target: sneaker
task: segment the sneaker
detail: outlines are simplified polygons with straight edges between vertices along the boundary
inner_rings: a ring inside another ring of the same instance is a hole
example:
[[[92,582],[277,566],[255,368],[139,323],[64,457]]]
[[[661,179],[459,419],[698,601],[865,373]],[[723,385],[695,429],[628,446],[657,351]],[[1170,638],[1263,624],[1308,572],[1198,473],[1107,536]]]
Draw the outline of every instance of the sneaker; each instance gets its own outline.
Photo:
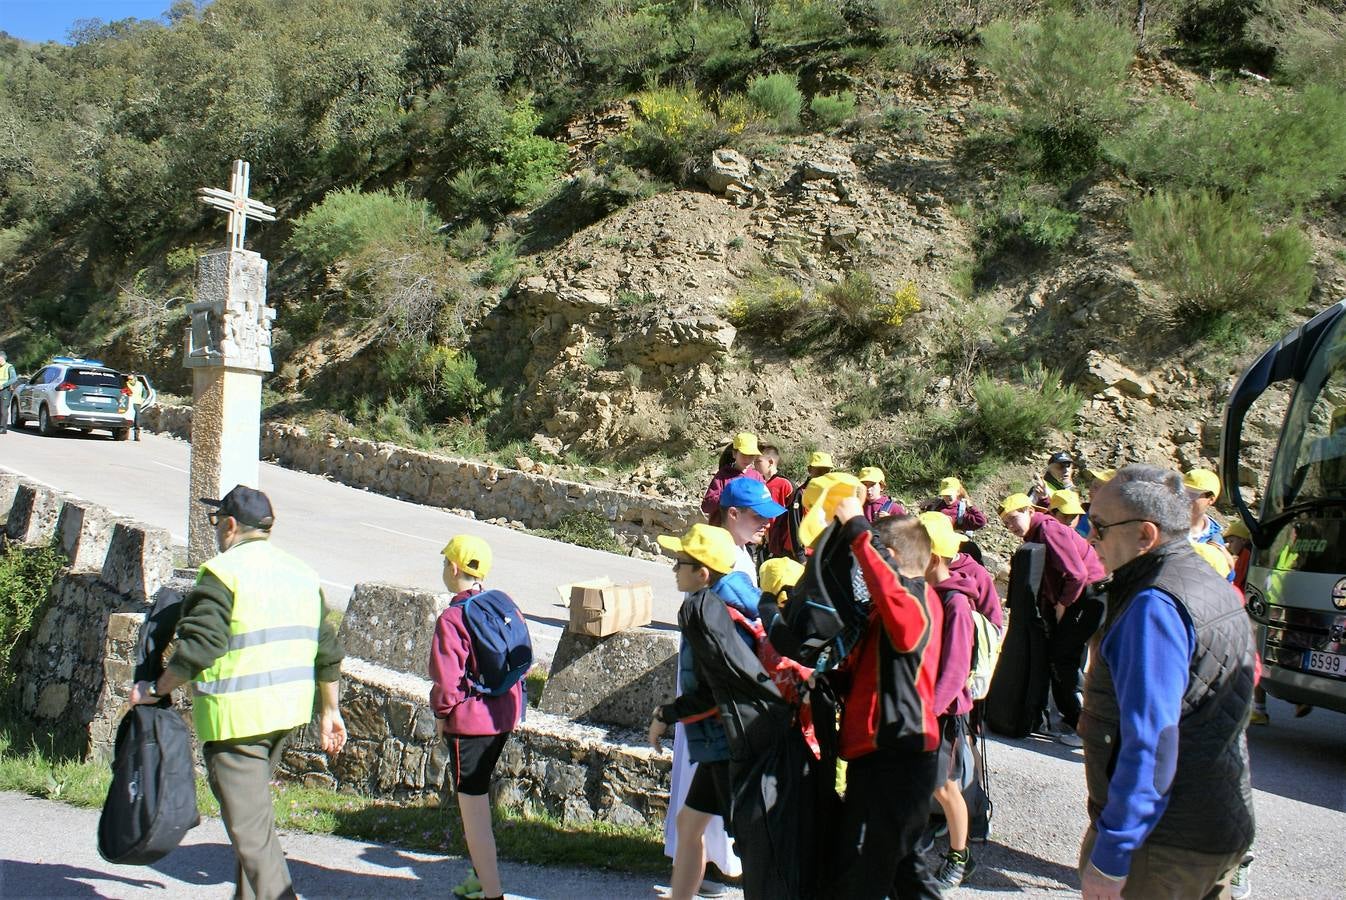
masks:
[[[1073,748],[1083,748],[1083,741],[1075,731],[1075,730],[1064,724],[1061,729],[1056,735],[1056,741],[1066,746]]]
[[[466,878],[458,885],[452,889],[452,894],[465,900],[481,900],[485,895],[480,882],[474,870],[470,870]]]
[[[956,887],[966,882],[976,869],[976,863],[970,854],[970,850],[958,851],[950,850],[943,858],[943,862],[936,873],[935,878],[943,887],[950,888]]]
[[[1261,726],[1266,726],[1270,724],[1269,714],[1266,709],[1260,709],[1254,708],[1251,714],[1250,721],[1250,725]]]
[[[1250,878],[1250,868],[1254,858],[1249,853],[1235,871],[1231,884],[1231,897],[1235,900],[1246,900],[1252,896],[1252,888]]]
[[[729,890],[724,884],[708,879],[704,879],[701,883],[696,892],[698,897],[707,898],[715,898],[725,896]]]

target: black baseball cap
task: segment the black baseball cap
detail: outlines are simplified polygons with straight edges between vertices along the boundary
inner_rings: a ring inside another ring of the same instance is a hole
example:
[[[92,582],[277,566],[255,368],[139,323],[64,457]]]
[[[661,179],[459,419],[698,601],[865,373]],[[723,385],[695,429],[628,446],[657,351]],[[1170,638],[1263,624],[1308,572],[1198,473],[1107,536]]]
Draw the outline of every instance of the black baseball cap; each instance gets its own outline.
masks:
[[[242,524],[252,527],[270,527],[274,521],[274,513],[268,497],[262,492],[244,485],[237,485],[221,499],[200,498],[200,502],[217,509],[220,514],[230,516]]]
[[[1047,464],[1053,464],[1060,463],[1073,465],[1073,459],[1069,454],[1063,451],[1058,451],[1050,456]]]

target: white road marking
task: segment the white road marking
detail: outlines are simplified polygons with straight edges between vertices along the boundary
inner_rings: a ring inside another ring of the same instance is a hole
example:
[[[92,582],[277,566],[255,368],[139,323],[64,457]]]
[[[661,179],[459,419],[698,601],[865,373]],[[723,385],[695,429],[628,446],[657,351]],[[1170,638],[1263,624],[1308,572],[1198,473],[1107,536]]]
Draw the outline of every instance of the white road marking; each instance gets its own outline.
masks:
[[[353,586],[340,583],[324,579],[322,578],[321,583],[327,585],[347,591],[353,591]]]
[[[189,470],[154,460],[151,460],[152,463],[171,470],[189,475]]]
[[[442,543],[437,539],[431,539],[423,536],[406,533],[367,522],[360,522],[360,526],[372,528],[396,535],[429,543],[438,546]]]

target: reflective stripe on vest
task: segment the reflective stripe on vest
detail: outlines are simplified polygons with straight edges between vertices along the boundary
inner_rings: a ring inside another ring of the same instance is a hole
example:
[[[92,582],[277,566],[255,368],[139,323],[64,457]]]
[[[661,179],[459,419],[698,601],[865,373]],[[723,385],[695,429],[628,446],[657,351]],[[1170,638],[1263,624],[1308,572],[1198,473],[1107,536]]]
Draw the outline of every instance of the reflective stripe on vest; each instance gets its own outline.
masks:
[[[204,563],[199,575],[212,574],[232,592],[233,602],[228,649],[211,667],[199,674],[195,683],[194,720],[201,741],[225,740],[266,734],[306,724],[312,716],[315,691],[314,674],[321,614],[319,578],[311,568],[262,539],[242,543]]]

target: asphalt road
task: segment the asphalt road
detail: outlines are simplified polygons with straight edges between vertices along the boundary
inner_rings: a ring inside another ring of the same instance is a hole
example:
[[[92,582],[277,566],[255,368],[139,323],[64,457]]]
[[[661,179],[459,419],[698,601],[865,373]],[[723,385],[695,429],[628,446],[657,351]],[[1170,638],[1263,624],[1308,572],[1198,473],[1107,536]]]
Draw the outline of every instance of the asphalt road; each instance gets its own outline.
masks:
[[[569,613],[559,605],[556,586],[606,576],[618,583],[646,581],[654,587],[654,623],[674,628],[679,600],[669,565],[577,547],[450,514],[443,510],[390,498],[264,462],[258,486],[269,494],[278,515],[272,539],[316,569],[322,578],[331,605],[344,609],[353,586],[360,582],[385,582],[441,591],[442,548],[452,534],[463,532],[479,535],[489,542],[496,558],[488,584],[510,593],[529,619],[538,658],[550,660]],[[0,466],[146,523],[169,529],[176,543],[186,546],[189,443],[165,436],[146,434],[141,442],[116,442],[101,434],[81,435],[75,431],[44,439],[33,430],[13,429],[0,437]]]

